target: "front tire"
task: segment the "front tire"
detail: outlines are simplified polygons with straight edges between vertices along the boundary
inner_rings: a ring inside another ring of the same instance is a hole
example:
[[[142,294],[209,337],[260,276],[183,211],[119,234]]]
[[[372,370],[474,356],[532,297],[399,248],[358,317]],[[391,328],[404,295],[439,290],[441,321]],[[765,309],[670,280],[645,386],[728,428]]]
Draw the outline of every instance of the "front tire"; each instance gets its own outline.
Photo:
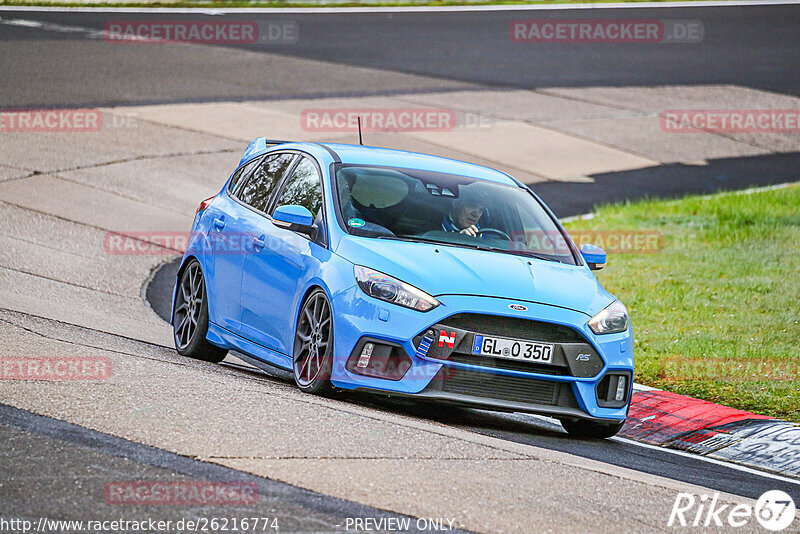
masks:
[[[595,439],[609,438],[614,436],[624,427],[624,421],[617,423],[604,423],[593,421],[577,419],[562,419],[561,423],[563,427],[571,436],[581,438],[597,438]]]
[[[323,394],[328,393],[333,389],[330,381],[333,357],[333,331],[331,307],[324,290],[318,289],[311,293],[305,301],[300,312],[297,323],[293,351],[293,372],[296,384],[303,391],[314,394]]]
[[[174,340],[176,349],[179,354],[196,359],[216,363],[222,362],[228,351],[209,343],[206,338],[209,322],[207,295],[203,273],[197,260],[191,260],[184,269],[177,287],[172,318]]]

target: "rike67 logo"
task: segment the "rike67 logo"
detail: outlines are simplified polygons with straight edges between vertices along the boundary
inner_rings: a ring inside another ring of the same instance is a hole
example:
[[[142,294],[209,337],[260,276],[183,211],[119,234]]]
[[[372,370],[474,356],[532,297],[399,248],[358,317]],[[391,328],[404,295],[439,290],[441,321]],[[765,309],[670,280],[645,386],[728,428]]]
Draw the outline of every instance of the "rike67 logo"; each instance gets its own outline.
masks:
[[[674,504],[668,521],[667,526],[698,527],[707,528],[711,527],[734,528],[751,524],[753,517],[765,529],[775,532],[784,530],[792,524],[796,515],[795,501],[786,493],[779,490],[771,490],[763,493],[754,506],[747,504],[724,504],[720,502],[720,495],[716,491],[713,496],[705,495],[697,495],[686,493],[679,493]]]

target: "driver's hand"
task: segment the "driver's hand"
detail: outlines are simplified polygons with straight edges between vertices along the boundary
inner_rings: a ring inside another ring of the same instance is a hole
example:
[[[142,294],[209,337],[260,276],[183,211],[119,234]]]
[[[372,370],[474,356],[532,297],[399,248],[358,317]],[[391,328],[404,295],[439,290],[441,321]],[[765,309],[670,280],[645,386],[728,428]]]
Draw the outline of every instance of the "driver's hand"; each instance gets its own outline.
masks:
[[[459,233],[464,234],[474,237],[478,237],[479,230],[476,225],[472,225],[469,227],[464,229]]]

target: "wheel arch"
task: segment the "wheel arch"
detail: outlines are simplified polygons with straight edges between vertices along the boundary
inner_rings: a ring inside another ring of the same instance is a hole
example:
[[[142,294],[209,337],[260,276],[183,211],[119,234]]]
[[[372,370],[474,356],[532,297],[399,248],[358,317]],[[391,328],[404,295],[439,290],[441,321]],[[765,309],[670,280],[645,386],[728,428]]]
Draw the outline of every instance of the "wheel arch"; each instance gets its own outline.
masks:
[[[303,306],[311,294],[317,290],[320,290],[324,292],[332,309],[331,296],[329,292],[322,284],[317,281],[315,281],[309,284],[309,285],[303,293],[297,304],[294,316],[293,330],[296,331],[299,316]]]

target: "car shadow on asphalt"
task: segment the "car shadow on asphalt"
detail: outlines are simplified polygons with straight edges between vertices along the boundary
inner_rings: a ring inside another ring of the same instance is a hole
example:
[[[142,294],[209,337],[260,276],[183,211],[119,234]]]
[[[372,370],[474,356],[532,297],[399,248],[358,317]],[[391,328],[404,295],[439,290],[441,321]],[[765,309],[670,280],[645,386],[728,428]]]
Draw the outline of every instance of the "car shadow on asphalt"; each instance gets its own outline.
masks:
[[[336,390],[326,398],[337,401],[407,417],[416,418],[449,426],[487,433],[497,432],[538,436],[554,439],[569,439],[558,423],[511,412],[490,411],[440,402],[417,400],[417,399],[357,391]],[[293,373],[274,367],[259,369],[226,360],[221,365],[253,377],[285,385],[294,386]]]

